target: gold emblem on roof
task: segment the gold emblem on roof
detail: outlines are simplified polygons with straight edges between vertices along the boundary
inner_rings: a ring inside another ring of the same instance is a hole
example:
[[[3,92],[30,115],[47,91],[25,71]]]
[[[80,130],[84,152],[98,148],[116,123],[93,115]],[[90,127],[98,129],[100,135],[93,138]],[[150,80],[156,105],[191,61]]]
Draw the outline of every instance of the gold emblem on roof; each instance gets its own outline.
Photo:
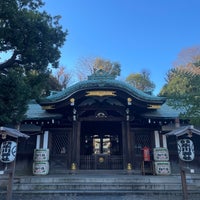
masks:
[[[101,91],[88,91],[86,92],[86,96],[102,96],[100,97],[105,96],[116,96],[116,91],[105,91],[99,90]]]
[[[151,109],[158,109],[162,106],[158,105],[149,105],[148,108]]]
[[[48,105],[46,106],[42,106],[42,109],[45,110],[50,110],[55,109],[55,105]]]

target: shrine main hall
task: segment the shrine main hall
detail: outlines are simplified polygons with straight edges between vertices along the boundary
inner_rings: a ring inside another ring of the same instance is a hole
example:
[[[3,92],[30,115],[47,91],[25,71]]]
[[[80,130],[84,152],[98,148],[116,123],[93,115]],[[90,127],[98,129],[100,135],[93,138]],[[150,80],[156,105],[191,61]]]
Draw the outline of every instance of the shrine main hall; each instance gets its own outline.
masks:
[[[122,81],[117,80],[111,75],[102,70],[98,70],[97,72],[89,76],[87,80],[79,82],[62,91],[53,93],[48,97],[35,101],[30,102],[28,110],[26,114],[26,118],[21,125],[21,131],[31,137],[28,140],[19,142],[18,148],[17,165],[16,170],[31,171],[34,160],[34,151],[38,149],[48,150],[48,172],[44,173],[61,173],[71,169],[82,170],[126,170],[128,169],[141,170],[141,164],[144,160],[153,161],[153,149],[158,148],[164,148],[169,150],[169,162],[177,164],[177,151],[176,140],[168,138],[165,134],[188,122],[178,119],[179,112],[173,109],[166,104],[166,98],[152,95],[145,93]],[[145,153],[149,153],[145,159]],[[200,151],[198,146],[197,152]]]

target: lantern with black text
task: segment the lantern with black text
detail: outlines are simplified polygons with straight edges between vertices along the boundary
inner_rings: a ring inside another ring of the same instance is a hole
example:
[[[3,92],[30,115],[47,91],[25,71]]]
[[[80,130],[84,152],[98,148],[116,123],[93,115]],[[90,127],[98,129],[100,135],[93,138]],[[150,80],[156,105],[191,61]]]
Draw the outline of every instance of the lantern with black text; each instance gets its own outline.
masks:
[[[9,163],[14,161],[16,156],[17,143],[13,141],[6,141],[1,144],[0,153],[0,161],[2,161],[4,163]]]
[[[194,149],[194,145],[192,140],[188,139],[181,139],[177,141],[178,150],[179,158],[184,161],[190,161],[194,160],[195,154]]]

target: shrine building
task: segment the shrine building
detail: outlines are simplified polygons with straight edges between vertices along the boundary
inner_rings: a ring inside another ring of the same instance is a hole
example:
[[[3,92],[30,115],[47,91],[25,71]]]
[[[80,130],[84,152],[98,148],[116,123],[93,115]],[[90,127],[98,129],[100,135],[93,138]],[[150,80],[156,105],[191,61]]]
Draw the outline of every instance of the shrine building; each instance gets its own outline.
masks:
[[[142,162],[144,161],[144,152],[146,147],[149,151],[149,161],[153,161],[153,148],[164,148],[169,149],[169,160],[174,167],[177,162],[177,154],[175,142],[172,138],[168,142],[166,134],[178,127],[188,123],[178,119],[179,112],[166,105],[166,98],[155,96],[145,93],[122,81],[117,80],[111,75],[100,70],[88,77],[88,80],[82,81],[75,84],[60,92],[56,92],[45,98],[39,100],[30,102],[26,119],[22,122],[20,131],[30,136],[29,139],[20,143],[18,149],[17,168],[26,170],[31,169],[34,161],[34,151],[38,149],[48,149],[48,153],[49,173],[64,172],[71,169],[82,170],[124,170],[131,169],[140,171]]]

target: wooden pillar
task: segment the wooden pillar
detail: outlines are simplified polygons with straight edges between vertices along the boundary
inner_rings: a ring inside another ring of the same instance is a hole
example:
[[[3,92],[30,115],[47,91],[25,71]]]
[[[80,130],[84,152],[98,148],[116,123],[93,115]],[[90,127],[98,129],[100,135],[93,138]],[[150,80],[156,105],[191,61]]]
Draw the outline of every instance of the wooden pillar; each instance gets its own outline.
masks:
[[[16,157],[13,162],[9,164],[9,170],[8,168],[9,172],[8,170],[9,175],[7,189],[7,193],[6,200],[12,200],[13,192],[13,184],[15,172],[16,161]],[[18,145],[18,139],[16,139],[17,147]],[[17,152],[17,149],[16,150]]]
[[[154,131],[155,144],[155,148],[161,147],[160,146],[160,141],[159,132],[158,131]]]
[[[14,161],[10,164],[9,175],[7,189],[7,199],[5,200],[12,200],[12,196],[13,192],[12,189],[13,191],[13,185],[14,177],[15,169],[16,161]]]
[[[167,148],[167,140],[166,135],[162,135],[163,147],[166,148]]]
[[[182,188],[183,194],[183,200],[188,200],[188,194],[187,185],[186,178],[186,174],[184,169],[180,169],[181,177]]]
[[[48,147],[48,143],[49,131],[45,131],[44,133],[43,140],[43,149],[47,149]]]
[[[80,133],[81,129],[80,131],[81,127],[81,124],[78,120],[77,125],[77,132],[76,137],[77,135],[76,140],[76,160],[77,166],[79,169],[80,165]]]
[[[40,148],[41,136],[42,135],[37,135],[36,142],[36,149],[39,149]]]
[[[122,134],[123,150],[123,155],[124,165],[124,169],[127,169],[128,164],[131,164],[132,166],[132,159],[133,161],[132,156],[133,156],[132,153],[132,146],[131,141],[132,141],[131,137],[130,124],[129,120],[122,122]]]
[[[72,146],[71,161],[74,166],[75,163],[76,168],[79,168],[80,162],[80,122],[76,121],[74,121],[73,124],[72,139]]]
[[[127,157],[128,155],[128,150],[127,145],[128,147],[127,142],[128,144],[127,139],[128,139],[127,136],[127,131],[126,122],[123,121],[122,124],[122,140],[123,154],[123,168],[125,169],[127,168],[128,160],[127,161],[128,157]]]
[[[132,165],[132,156],[131,149],[132,151],[131,144],[131,137],[130,133],[131,135],[130,130],[130,124],[128,120],[126,123],[126,128],[127,142],[127,163],[131,163]]]
[[[71,159],[72,163],[75,163],[76,165],[76,142],[77,136],[76,138],[77,130],[77,123],[75,120],[73,123],[72,138],[71,137],[72,141],[72,144],[71,149],[72,147],[71,152]]]
[[[180,120],[181,119],[177,118],[175,120],[175,128],[179,128],[180,126]]]

